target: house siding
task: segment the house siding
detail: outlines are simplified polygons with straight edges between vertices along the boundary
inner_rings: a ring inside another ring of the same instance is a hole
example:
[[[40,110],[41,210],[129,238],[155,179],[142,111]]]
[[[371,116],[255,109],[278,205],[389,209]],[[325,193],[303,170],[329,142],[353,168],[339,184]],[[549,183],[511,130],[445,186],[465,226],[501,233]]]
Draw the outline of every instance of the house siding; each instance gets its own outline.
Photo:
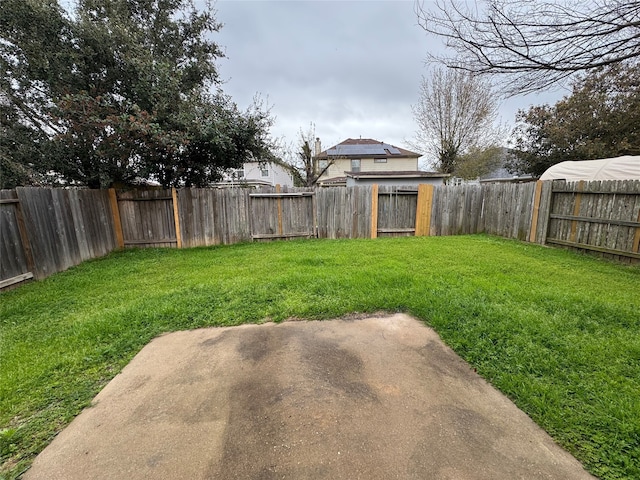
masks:
[[[372,159],[363,159],[361,162],[361,171],[414,171],[418,170],[418,157],[412,158],[405,158],[387,159],[387,163],[377,163]]]
[[[418,157],[410,157],[408,158],[388,158],[386,163],[376,163],[373,158],[361,158],[361,164],[360,171],[414,171],[418,170]],[[330,178],[344,176],[344,172],[351,171],[351,159],[337,159],[319,179],[321,181]]]
[[[274,186],[277,184],[284,186],[293,186],[293,180],[291,174],[278,164],[271,163],[248,162],[244,164],[244,174],[245,180],[250,180],[265,181]],[[268,176],[262,176],[262,169],[263,167],[268,170]]]
[[[348,176],[346,182],[346,187],[361,186],[368,186],[376,184],[383,186],[416,186],[421,184],[425,184],[437,186],[444,184],[444,178],[440,177],[433,178],[429,177],[409,178],[365,178],[363,177],[355,178]]]

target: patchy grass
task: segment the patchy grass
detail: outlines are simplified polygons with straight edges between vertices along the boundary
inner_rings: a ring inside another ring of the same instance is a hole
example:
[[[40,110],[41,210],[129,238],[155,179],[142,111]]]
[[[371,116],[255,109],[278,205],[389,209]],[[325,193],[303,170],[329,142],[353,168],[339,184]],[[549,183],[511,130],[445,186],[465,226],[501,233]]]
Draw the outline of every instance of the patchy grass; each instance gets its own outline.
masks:
[[[238,245],[185,250],[155,249],[122,251],[0,295],[0,476],[13,479],[27,469],[33,459],[121,368],[151,339],[162,332],[291,318],[325,319],[355,312],[406,311],[434,327],[445,341],[585,465],[594,474],[605,479],[640,478],[640,268],[619,265],[563,251],[483,236],[333,241],[302,241]]]

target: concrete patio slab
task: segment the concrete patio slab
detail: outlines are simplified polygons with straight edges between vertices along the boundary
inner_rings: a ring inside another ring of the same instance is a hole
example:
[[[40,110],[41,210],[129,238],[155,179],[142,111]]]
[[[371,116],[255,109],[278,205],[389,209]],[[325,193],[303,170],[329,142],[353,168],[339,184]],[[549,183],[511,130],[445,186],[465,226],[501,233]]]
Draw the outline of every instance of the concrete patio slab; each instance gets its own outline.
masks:
[[[96,397],[92,406],[81,413],[37,458],[24,478],[28,480],[121,479],[414,479],[593,479],[574,458],[555,444],[553,440],[511,402],[471,370],[468,365],[443,344],[433,330],[405,314],[384,317],[310,322],[305,321],[198,330],[168,334],[154,339]]]

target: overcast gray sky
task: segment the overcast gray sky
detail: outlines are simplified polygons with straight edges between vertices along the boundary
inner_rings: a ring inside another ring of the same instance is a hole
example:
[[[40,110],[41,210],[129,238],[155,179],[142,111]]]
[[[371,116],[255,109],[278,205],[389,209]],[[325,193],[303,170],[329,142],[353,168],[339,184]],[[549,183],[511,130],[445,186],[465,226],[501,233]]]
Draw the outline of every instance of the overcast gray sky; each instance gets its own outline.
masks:
[[[267,100],[276,119],[272,132],[275,137],[285,137],[288,142],[297,142],[299,129],[307,130],[312,121],[325,149],[347,138],[372,138],[406,148],[416,129],[410,106],[416,103],[421,76],[429,73],[424,61],[429,50],[444,48],[438,38],[428,36],[417,24],[413,0],[307,1],[303,0],[273,1],[220,0],[215,4],[218,20],[225,25],[215,39],[225,50],[227,57],[218,62],[221,76],[226,82],[222,88],[242,108],[246,108],[257,92]],[[535,96],[513,98],[503,103],[500,110],[503,123],[514,124],[516,110],[531,105],[557,101],[564,92],[558,91]]]

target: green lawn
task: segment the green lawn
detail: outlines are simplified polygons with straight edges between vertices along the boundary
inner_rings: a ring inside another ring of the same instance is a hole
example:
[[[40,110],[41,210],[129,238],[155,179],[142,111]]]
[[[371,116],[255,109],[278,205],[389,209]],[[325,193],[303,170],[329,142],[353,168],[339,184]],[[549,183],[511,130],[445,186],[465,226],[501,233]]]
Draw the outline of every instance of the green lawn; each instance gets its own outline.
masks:
[[[291,318],[325,319],[354,312],[405,311],[433,326],[445,341],[485,377],[508,396],[599,478],[640,478],[640,269],[562,251],[485,236],[332,241],[328,240],[263,243],[183,250],[167,249],[130,250],[119,252],[0,295],[0,431],[1,477],[13,478],[25,470],[38,452],[91,401],[92,397],[152,338],[167,331]]]

